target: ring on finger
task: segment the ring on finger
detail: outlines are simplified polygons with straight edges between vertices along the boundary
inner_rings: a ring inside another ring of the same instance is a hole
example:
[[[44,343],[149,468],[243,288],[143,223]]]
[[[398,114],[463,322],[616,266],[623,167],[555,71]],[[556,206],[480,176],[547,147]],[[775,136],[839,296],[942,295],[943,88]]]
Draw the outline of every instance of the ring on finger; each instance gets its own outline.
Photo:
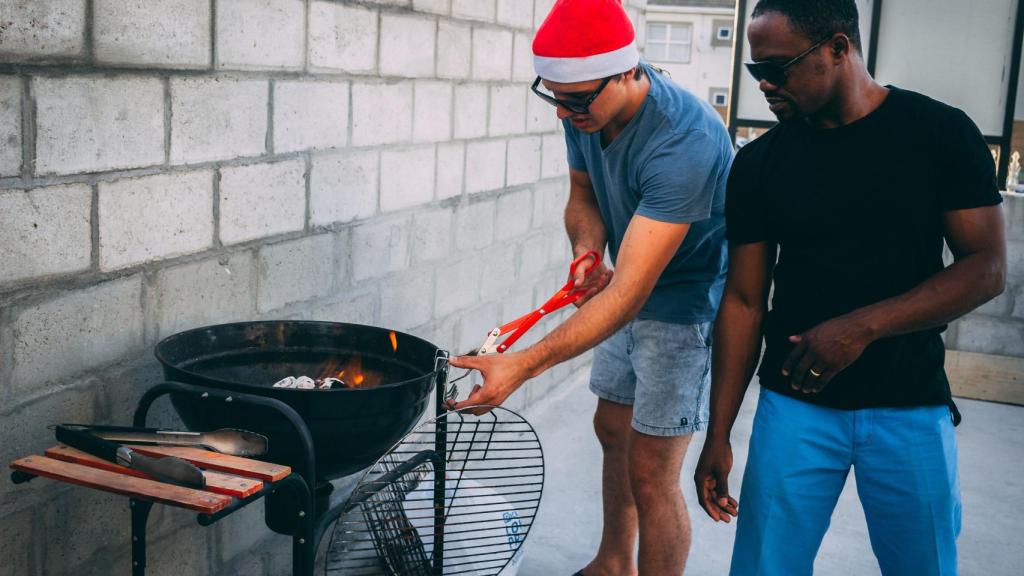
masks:
[[[810,375],[815,378],[819,378],[822,376],[823,372],[816,371],[815,369],[811,368],[809,371]]]

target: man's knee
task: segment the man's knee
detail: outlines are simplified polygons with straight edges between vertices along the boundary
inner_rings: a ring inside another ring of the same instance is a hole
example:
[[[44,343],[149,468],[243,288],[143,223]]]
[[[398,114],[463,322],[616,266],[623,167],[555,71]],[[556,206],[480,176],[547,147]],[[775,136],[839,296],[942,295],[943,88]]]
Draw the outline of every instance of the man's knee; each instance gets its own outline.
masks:
[[[644,509],[665,504],[667,498],[677,493],[681,493],[678,482],[678,474],[675,475],[676,483],[665,477],[664,472],[649,470],[639,470],[631,467],[630,474],[630,485],[634,500],[639,508]]]
[[[627,425],[624,429],[621,424],[607,421],[595,417],[594,422],[594,430],[600,444],[605,451],[625,451],[628,443],[629,429]]]
[[[595,414],[593,422],[595,433],[604,451],[625,451],[628,445],[631,429],[632,411],[630,406],[616,404],[602,400]]]
[[[634,499],[640,507],[645,504],[656,505],[664,502],[666,497],[676,494],[681,494],[679,483],[682,460],[691,436],[655,438],[637,433],[630,444],[630,476]]]

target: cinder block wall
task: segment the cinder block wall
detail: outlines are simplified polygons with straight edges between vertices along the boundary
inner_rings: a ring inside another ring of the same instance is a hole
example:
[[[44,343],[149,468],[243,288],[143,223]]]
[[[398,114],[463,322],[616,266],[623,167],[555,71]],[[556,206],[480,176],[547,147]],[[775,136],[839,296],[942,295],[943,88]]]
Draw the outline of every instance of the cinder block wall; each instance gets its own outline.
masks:
[[[264,318],[316,319],[368,323],[409,331],[452,351],[468,351],[492,327],[537,305],[563,282],[570,255],[560,220],[567,192],[564,144],[552,108],[530,95],[532,35],[554,0],[0,0],[0,463],[53,444],[49,423],[73,421],[127,423],[139,394],[162,377],[150,351],[159,338],[203,324]],[[127,500],[41,479],[19,487],[0,480],[0,575],[123,574],[130,572]],[[190,514],[157,506],[150,521],[150,575],[283,574],[290,568],[290,539],[266,531],[258,504],[206,529]],[[555,369],[525,387],[508,405],[521,410],[539,404],[558,384],[586,373],[587,357]],[[642,36],[646,0],[626,0]]]
[[[1004,211],[1007,241],[1008,274],[1004,293],[951,325],[946,337],[947,347],[956,350],[1020,358],[1024,360],[1024,196],[1017,194],[1004,194]]]

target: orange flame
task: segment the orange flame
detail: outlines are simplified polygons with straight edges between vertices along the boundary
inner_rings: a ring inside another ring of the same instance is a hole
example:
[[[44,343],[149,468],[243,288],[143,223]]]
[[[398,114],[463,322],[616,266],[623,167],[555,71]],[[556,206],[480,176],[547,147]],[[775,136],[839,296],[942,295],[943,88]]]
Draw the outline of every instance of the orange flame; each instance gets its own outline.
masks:
[[[390,341],[393,349],[393,351],[397,352],[397,348],[398,346],[396,333],[394,331],[390,331],[389,336]]]
[[[341,359],[333,359],[328,362],[321,371],[319,378],[333,377],[344,381],[347,388],[360,387],[372,387],[380,384],[383,378],[380,373],[370,370],[364,371],[362,367],[362,360],[360,354],[356,353],[349,356],[345,364],[341,366]]]

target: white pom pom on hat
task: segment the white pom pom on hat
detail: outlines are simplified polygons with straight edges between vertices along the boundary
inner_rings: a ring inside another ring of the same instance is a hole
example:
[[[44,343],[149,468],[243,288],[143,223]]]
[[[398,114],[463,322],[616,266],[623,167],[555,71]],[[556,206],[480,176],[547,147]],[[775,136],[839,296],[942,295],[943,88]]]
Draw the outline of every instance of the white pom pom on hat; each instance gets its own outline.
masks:
[[[610,76],[630,70],[639,63],[639,52],[636,46],[634,29],[620,0],[557,0],[547,17],[538,30],[532,45],[536,72],[543,79],[561,83],[571,83],[593,80]]]

